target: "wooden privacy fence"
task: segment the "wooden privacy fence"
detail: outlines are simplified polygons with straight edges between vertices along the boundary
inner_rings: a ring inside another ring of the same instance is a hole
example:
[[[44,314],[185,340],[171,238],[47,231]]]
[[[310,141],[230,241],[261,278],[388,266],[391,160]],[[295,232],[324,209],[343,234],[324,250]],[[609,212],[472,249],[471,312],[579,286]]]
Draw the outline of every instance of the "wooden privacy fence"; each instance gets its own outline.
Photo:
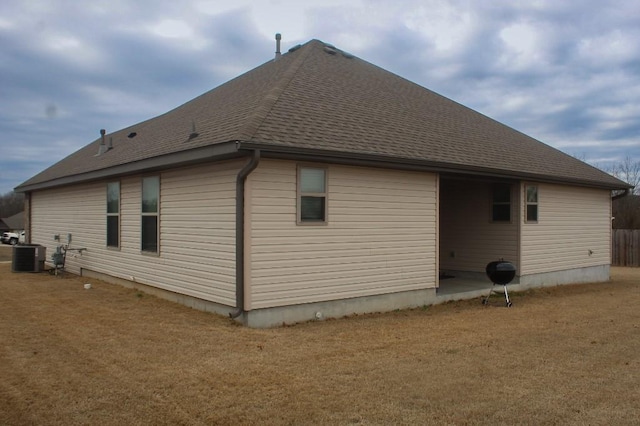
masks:
[[[632,266],[636,267],[640,266],[640,230],[624,229],[614,229],[612,233],[612,266]]]

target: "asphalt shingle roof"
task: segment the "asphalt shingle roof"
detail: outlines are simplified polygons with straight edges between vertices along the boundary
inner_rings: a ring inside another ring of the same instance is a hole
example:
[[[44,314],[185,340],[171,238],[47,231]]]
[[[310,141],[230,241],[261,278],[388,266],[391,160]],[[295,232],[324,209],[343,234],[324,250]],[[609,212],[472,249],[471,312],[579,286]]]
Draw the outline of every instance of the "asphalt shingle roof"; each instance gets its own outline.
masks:
[[[291,50],[276,61],[268,62],[162,115],[106,135],[106,141],[112,140],[113,149],[97,157],[100,138],[20,185],[17,190],[75,176],[81,181],[83,174],[157,157],[233,141],[267,145],[273,148],[307,150],[357,156],[365,155],[388,158],[396,162],[409,161],[461,172],[472,170],[490,174],[535,177],[614,189],[627,187],[624,183],[589,165],[438,94],[320,41],[314,40]],[[198,136],[190,139],[194,126]],[[137,133],[134,138],[127,137],[132,132]]]

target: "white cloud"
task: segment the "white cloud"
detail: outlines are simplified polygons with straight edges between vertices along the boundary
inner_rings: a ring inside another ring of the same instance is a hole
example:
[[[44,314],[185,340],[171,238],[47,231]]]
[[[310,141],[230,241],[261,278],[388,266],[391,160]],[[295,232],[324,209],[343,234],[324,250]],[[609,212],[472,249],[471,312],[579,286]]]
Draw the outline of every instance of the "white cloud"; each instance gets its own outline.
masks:
[[[264,36],[272,38],[277,33],[282,33],[287,40],[301,40],[313,37],[308,31],[309,26],[313,25],[315,21],[322,19],[322,9],[337,7],[344,7],[344,2],[337,0],[331,0],[306,2],[297,0],[270,0],[257,2],[250,0],[236,0],[232,2],[221,2],[216,0],[194,2],[194,8],[203,13],[214,15],[239,10],[248,11],[253,19],[257,31]],[[354,3],[350,3],[349,7],[353,7]]]
[[[420,4],[416,7],[412,9],[406,10],[402,13],[403,18],[408,28],[417,32],[423,35],[425,39],[432,43],[437,51],[442,54],[450,54],[460,50],[463,46],[468,38],[471,37],[474,31],[476,17],[472,16],[471,9],[457,7],[451,3],[434,1],[432,0]]]
[[[608,66],[632,60],[637,60],[640,53],[640,46],[638,43],[640,36],[640,30],[624,33],[620,29],[615,29],[610,32],[581,40],[579,44],[579,54],[587,61],[596,66]]]
[[[158,22],[148,26],[148,28],[152,33],[161,37],[172,38],[179,38],[188,39],[194,37],[194,30],[184,21],[173,19],[163,19]]]
[[[543,56],[544,50],[541,48],[537,29],[531,24],[522,22],[518,22],[505,27],[500,32],[500,37],[506,48],[501,58],[500,63],[505,67],[517,70],[524,70],[528,68],[540,66],[540,62],[543,61]]]
[[[0,17],[0,30],[6,30],[14,28],[15,24],[7,20]]]

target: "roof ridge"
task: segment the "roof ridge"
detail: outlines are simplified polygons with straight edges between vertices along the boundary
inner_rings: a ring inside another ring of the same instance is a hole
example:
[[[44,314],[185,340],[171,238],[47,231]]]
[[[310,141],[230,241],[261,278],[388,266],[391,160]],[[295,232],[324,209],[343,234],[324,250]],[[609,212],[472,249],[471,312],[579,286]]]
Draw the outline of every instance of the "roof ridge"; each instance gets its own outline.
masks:
[[[267,93],[259,106],[255,110],[255,111],[249,118],[244,126],[238,133],[240,139],[245,140],[250,140],[260,127],[265,120],[283,92],[293,79],[298,70],[309,55],[311,51],[311,43],[319,41],[317,40],[311,40],[299,48],[299,54],[288,67],[288,68],[279,79]],[[289,55],[293,54],[296,51],[290,51]]]

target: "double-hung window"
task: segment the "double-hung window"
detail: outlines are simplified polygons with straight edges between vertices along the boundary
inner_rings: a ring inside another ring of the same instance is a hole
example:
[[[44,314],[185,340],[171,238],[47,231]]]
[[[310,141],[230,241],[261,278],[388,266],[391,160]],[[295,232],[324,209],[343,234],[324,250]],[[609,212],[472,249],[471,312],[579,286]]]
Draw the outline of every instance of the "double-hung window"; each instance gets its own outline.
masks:
[[[120,182],[111,182],[107,184],[107,199],[106,232],[107,247],[119,248],[120,225]]]
[[[507,184],[497,184],[493,186],[492,213],[492,222],[507,222],[511,221],[511,185]]]
[[[526,197],[526,222],[538,222],[538,187],[534,185],[525,185]]]
[[[302,166],[298,168],[298,193],[297,224],[327,224],[327,169],[323,168]]]
[[[160,180],[159,176],[152,176],[148,177],[144,177],[142,181],[142,202],[141,209],[142,213],[141,222],[141,251],[148,252],[158,253],[159,245],[159,208],[160,186]]]

